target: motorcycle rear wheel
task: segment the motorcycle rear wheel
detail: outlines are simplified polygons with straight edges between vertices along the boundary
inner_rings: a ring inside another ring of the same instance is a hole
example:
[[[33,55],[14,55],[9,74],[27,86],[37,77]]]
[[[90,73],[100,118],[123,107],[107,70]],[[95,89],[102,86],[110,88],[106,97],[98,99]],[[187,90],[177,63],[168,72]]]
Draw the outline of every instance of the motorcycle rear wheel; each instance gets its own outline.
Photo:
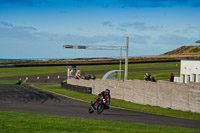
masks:
[[[89,107],[88,112],[89,113],[93,113],[94,111],[92,107]]]

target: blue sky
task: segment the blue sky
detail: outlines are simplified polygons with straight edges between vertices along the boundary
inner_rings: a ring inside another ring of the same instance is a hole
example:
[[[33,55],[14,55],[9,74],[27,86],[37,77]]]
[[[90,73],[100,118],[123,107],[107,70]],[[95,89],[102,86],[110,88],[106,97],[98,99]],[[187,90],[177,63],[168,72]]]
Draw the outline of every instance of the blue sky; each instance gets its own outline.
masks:
[[[196,45],[195,41],[200,39],[200,0],[0,0],[0,58],[68,58],[119,57],[120,51],[77,50],[69,50],[61,48],[64,44],[77,45],[125,46],[126,42],[126,37],[129,36],[129,56],[158,55],[167,52],[184,45]]]

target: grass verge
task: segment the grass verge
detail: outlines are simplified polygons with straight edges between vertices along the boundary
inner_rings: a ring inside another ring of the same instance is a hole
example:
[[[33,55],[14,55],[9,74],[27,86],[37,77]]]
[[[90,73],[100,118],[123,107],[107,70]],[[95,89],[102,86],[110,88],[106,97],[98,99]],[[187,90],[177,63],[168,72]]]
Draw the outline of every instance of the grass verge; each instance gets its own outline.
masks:
[[[149,71],[147,72],[155,78],[155,80],[162,80],[169,81],[170,79],[170,74],[173,73],[176,75],[180,75],[180,70],[178,69],[176,70],[169,70],[155,71]],[[135,79],[144,80],[144,76],[145,72],[129,72],[128,74],[129,79],[133,79],[131,80]]]
[[[142,132],[161,133],[159,132],[166,133],[175,133],[179,132],[190,133],[199,133],[200,129],[194,129],[168,126],[154,125],[137,123],[121,122],[112,121],[82,118],[67,117],[61,116],[56,116],[40,114],[21,113],[11,112],[0,111],[0,125],[1,133],[15,132],[16,133],[25,133],[29,132],[34,133],[61,133],[76,132],[80,132],[95,133],[93,132],[102,133],[135,133]]]
[[[13,76],[31,75],[43,74],[56,73],[67,72],[67,68],[72,66],[52,66],[46,67],[46,66],[44,67],[27,67],[9,68],[1,68],[0,71],[0,77]],[[145,68],[168,67],[173,67],[177,66],[177,69],[179,69],[180,62],[166,62],[162,63],[147,63],[133,64],[129,64],[129,69]],[[82,71],[88,71],[105,70],[117,70],[119,69],[119,65],[92,65],[88,66],[77,66],[77,68],[81,68]],[[124,69],[124,65],[122,65],[122,69]]]
[[[0,84],[16,84],[18,80],[0,80]]]

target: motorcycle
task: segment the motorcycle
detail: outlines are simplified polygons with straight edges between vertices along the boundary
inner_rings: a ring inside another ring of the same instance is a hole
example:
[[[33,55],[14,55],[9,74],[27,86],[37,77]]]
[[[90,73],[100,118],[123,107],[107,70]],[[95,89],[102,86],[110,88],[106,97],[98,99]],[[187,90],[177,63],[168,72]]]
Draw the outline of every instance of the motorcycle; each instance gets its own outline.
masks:
[[[97,103],[94,103],[92,101],[88,111],[90,113],[96,112],[97,114],[101,114],[102,113],[104,109],[109,109],[109,105],[106,104],[106,100],[104,98],[100,98],[97,102],[96,100]],[[96,107],[95,108],[95,104],[98,106]]]

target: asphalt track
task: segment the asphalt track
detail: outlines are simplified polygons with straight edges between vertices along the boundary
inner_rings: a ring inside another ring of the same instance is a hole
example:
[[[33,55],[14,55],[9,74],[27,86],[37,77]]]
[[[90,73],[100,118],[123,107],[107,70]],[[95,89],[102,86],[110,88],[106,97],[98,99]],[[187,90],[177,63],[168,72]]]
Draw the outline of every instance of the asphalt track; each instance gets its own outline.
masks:
[[[135,122],[151,124],[162,125],[177,126],[191,128],[200,128],[200,120],[194,120],[178,118],[151,114],[134,111],[119,109],[111,107],[109,110],[105,110],[101,115],[95,113],[91,114],[88,113],[89,103],[73,99],[49,92],[32,87],[28,85],[0,85],[0,110],[22,112],[37,113],[66,116],[77,117],[92,118],[106,120],[124,121],[131,122]]]

